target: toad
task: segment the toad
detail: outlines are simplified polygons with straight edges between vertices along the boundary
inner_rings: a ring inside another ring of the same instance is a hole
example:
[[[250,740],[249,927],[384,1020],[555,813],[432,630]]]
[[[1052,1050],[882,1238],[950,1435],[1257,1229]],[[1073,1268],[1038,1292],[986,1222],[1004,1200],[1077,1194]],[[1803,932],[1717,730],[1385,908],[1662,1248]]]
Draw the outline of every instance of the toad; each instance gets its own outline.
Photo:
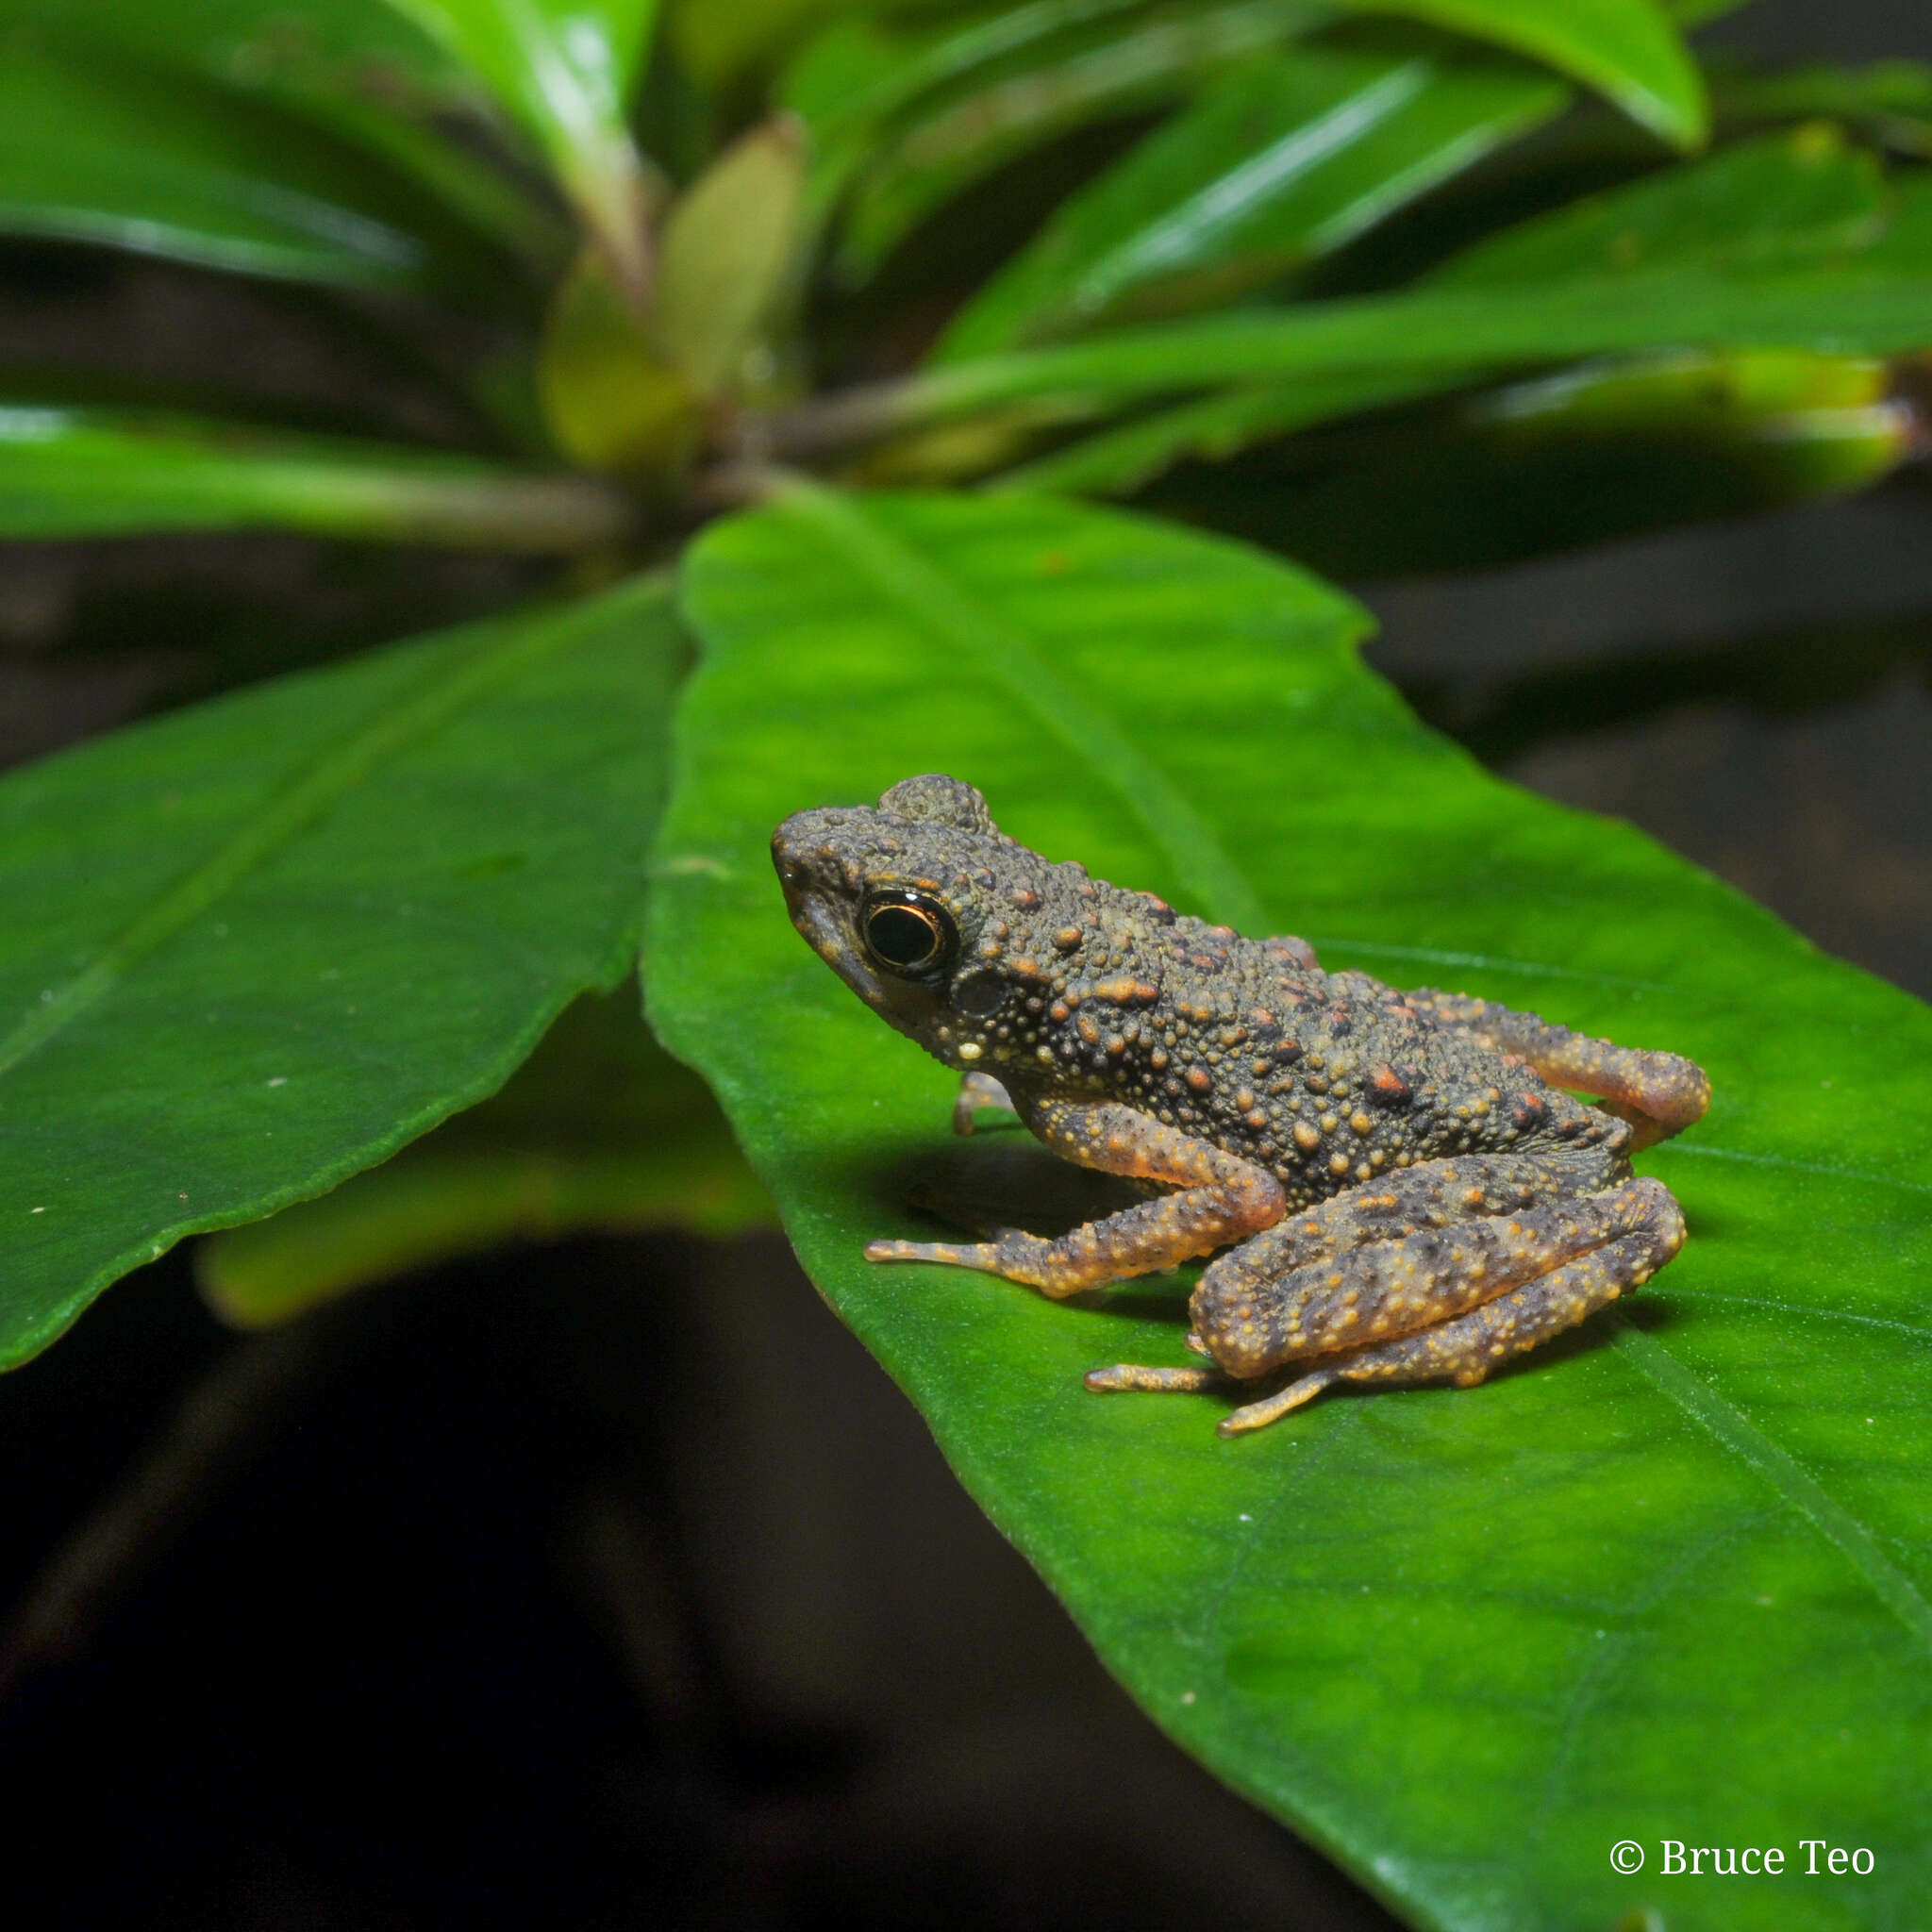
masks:
[[[795,927],[880,1017],[964,1076],[954,1122],[964,1132],[986,1107],[1008,1107],[1048,1148],[1074,1163],[1129,1178],[1148,1198],[1054,1240],[1006,1227],[976,1242],[873,1241],[870,1260],[938,1262],[987,1272],[1058,1298],[1216,1252],[1191,1298],[1188,1345],[1213,1366],[1096,1368],[1086,1380],[1096,1391],[1202,1390],[1295,1373],[1220,1423],[1224,1435],[1263,1427],[1334,1384],[1479,1383],[1494,1369],[1647,1281],[1683,1244],[1684,1218],[1662,1182],[1632,1175],[1629,1155],[1699,1120],[1710,1094],[1704,1072],[1678,1056],[1624,1048],[1478,998],[1430,990],[1401,992],[1358,971],[1324,972],[1299,938],[1250,939],[1034,853],[997,829],[978,791],[937,774],[904,779],[870,808],[803,810],[774,834],[773,854]]]

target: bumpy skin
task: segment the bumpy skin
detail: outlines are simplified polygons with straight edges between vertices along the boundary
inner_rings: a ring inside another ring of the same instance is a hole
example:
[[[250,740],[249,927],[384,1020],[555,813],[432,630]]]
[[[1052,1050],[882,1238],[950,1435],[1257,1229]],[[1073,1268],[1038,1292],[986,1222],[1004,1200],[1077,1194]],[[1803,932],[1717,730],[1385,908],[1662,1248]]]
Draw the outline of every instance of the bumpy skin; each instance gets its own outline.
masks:
[[[1039,856],[998,831],[976,790],[930,774],[894,785],[873,809],[806,810],[777,828],[772,849],[794,924],[821,955],[883,1018],[965,1076],[954,1124],[967,1133],[981,1108],[1008,1101],[1034,1133],[1065,1158],[1135,1179],[1151,1199],[1053,1241],[1008,1228],[977,1244],[872,1242],[870,1258],[937,1260],[988,1271],[1060,1296],[1227,1247],[1204,1273],[1191,1303],[1191,1342],[1216,1369],[1108,1368],[1087,1377],[1093,1389],[1202,1389],[1309,1361],[1307,1373],[1222,1423],[1225,1434],[1263,1425],[1336,1381],[1479,1383],[1491,1369],[1643,1282],[1682,1245],[1682,1214],[1660,1182],[1631,1177],[1627,1154],[1698,1120],[1709,1099],[1703,1072],[1671,1054],[1629,1051],[1475,999],[1431,991],[1401,993],[1358,972],[1324,973],[1303,940],[1250,940]],[[1553,1081],[1603,1095],[1602,1108],[1578,1102]]]

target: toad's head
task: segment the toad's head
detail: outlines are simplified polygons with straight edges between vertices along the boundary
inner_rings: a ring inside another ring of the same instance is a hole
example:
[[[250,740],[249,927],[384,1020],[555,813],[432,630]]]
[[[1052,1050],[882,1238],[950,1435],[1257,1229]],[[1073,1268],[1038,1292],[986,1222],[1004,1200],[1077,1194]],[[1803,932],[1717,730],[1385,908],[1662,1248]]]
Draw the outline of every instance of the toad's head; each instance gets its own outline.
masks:
[[[1043,1038],[1041,1014],[1068,962],[1051,937],[1074,929],[1081,908],[1091,917],[1093,889],[1080,865],[1050,863],[998,830],[979,791],[952,777],[931,774],[907,778],[885,791],[876,808],[824,808],[799,812],[776,828],[771,847],[793,924],[824,959],[880,1015],[950,1066],[1008,1077],[1027,1072]]]

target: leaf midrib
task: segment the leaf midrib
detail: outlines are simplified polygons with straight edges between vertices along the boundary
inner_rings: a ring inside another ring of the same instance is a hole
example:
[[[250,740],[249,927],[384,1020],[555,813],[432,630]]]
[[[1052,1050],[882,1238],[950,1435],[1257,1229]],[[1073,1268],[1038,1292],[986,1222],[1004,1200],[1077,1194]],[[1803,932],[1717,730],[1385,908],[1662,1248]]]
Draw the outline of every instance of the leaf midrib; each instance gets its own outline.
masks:
[[[1114,723],[1057,674],[1028,641],[1006,625],[958,579],[946,576],[867,516],[854,500],[800,477],[786,477],[774,504],[843,549],[847,557],[901,612],[907,622],[967,651],[992,672],[1017,701],[1106,780],[1201,903],[1240,929],[1259,930],[1268,921],[1259,895],[1194,807]]]
[[[436,663],[409,694],[338,740],[296,771],[267,804],[223,844],[179,876],[108,941],[94,959],[57,989],[0,1041],[0,1079],[114,991],[131,971],[196,917],[215,905],[379,765],[422,740],[510,675],[581,639],[587,614],[608,615],[610,600],[605,599],[549,624],[522,625],[495,647],[484,646],[454,664]],[[639,579],[630,589],[640,603],[669,594],[670,579],[660,575]]]

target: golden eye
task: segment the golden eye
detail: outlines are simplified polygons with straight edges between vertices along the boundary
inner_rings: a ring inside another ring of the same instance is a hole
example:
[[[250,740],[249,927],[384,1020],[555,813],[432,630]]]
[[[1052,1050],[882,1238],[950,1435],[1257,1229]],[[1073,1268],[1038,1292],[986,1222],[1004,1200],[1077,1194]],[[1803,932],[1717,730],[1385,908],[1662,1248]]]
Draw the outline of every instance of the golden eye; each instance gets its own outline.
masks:
[[[926,894],[900,891],[874,901],[863,913],[862,929],[866,945],[876,963],[897,974],[915,977],[939,971],[948,964],[957,946],[957,929],[950,914],[941,903]]]

